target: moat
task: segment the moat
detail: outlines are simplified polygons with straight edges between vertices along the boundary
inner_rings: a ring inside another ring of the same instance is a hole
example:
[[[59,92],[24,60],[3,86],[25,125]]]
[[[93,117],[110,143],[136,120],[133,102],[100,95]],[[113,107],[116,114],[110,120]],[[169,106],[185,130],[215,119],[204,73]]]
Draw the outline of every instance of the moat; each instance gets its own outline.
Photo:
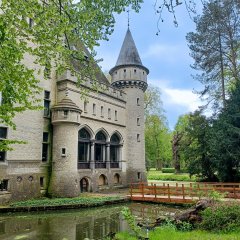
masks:
[[[144,221],[152,222],[157,218],[161,216],[171,215],[182,210],[177,207],[151,204],[130,203],[128,204],[114,205],[87,209],[73,210],[66,210],[54,212],[52,211],[36,213],[1,214],[0,219],[0,239],[3,240],[68,240],[83,240],[85,239],[98,240],[102,239],[111,233],[116,233],[116,232],[129,230],[128,225],[122,217],[121,212],[124,206],[129,207],[138,220],[144,219]]]

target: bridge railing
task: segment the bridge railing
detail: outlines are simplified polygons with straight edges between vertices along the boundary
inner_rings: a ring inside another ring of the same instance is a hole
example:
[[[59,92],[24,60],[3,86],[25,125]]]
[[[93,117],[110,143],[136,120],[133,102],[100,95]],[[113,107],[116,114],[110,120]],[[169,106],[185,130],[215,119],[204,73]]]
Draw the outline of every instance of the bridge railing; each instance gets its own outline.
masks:
[[[182,199],[178,201],[186,202],[193,200],[192,201],[206,197],[211,197],[214,190],[224,195],[221,197],[229,198],[240,199],[240,183],[185,183],[183,184],[177,183],[174,185],[168,183],[156,184],[148,184],[141,182],[139,183],[132,183],[130,187],[130,196],[132,199],[135,198],[149,198],[157,200],[158,198],[162,198],[166,200],[166,202],[171,202],[171,199]]]

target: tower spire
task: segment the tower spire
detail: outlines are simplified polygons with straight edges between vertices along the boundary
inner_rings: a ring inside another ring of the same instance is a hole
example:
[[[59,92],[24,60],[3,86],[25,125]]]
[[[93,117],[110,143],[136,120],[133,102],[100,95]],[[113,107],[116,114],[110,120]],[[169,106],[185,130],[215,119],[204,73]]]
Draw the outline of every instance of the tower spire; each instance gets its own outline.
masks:
[[[130,22],[129,24],[130,20],[129,22],[130,18],[129,14],[130,10],[129,9],[127,10],[128,16],[128,28],[129,30]]]

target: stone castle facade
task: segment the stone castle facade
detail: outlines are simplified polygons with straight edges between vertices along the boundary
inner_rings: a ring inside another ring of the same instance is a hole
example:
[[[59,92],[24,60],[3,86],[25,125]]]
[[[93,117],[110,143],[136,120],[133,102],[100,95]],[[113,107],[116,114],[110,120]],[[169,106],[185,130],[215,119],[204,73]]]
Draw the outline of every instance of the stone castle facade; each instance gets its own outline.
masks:
[[[145,164],[144,118],[144,92],[147,87],[147,76],[149,71],[142,63],[130,31],[128,28],[116,65],[109,71],[112,81],[111,85],[103,75],[99,80],[102,87],[98,92],[93,90],[91,80],[78,88],[76,78],[68,71],[60,77],[55,76],[55,72],[51,72],[49,80],[41,80],[40,85],[43,89],[43,100],[44,110],[36,111],[26,111],[20,114],[14,119],[17,129],[13,130],[0,124],[0,140],[6,138],[26,141],[28,144],[16,144],[13,151],[0,152],[0,203],[6,202],[10,200],[26,199],[41,196],[47,192],[53,196],[62,197],[74,197],[85,191],[96,191],[106,188],[112,188],[126,186],[131,182],[146,181]],[[85,88],[89,89],[86,100],[81,98],[81,91]],[[31,64],[31,59],[26,59],[26,64]]]

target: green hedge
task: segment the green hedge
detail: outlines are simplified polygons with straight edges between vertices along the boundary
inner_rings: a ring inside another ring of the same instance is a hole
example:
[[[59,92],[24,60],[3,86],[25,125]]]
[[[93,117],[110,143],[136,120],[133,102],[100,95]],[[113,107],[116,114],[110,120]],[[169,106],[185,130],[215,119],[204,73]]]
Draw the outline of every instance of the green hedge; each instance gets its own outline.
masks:
[[[163,174],[159,173],[160,174],[152,173],[154,174],[150,173],[148,175],[148,180],[153,180],[170,181],[196,181],[196,177],[194,176],[193,175],[191,179],[188,174],[173,174],[161,173]]]
[[[175,173],[175,169],[173,168],[162,168],[162,173]],[[187,169],[182,169],[181,168],[180,173],[187,173],[188,172]]]

